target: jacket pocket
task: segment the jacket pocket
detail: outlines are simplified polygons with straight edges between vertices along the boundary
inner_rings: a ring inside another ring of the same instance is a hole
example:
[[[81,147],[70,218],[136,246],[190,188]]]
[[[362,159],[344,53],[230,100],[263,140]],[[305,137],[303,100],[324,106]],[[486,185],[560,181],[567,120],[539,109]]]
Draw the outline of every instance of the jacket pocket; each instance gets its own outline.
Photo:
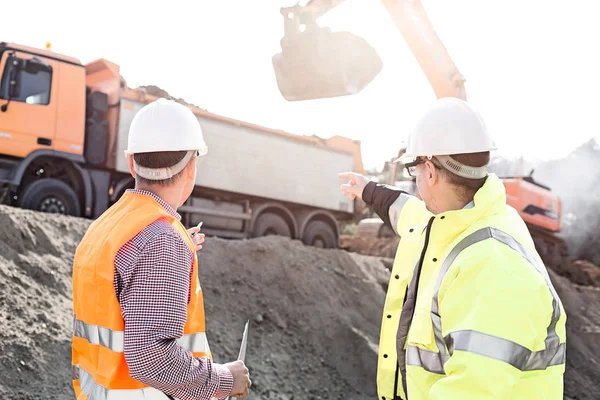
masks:
[[[413,318],[407,338],[407,344],[431,350],[436,350],[431,318],[429,309],[417,306]]]

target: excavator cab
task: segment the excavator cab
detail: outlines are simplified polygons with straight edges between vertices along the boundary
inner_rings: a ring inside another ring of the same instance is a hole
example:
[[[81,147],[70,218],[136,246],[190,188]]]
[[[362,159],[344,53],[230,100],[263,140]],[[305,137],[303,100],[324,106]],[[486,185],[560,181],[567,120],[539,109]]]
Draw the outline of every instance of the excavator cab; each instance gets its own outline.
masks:
[[[280,11],[284,18],[284,36],[280,42],[282,51],[273,56],[272,61],[279,91],[286,100],[293,101],[335,97],[356,94],[369,84],[382,69],[383,63],[376,51],[363,39],[348,32],[333,32],[328,28],[319,26],[313,13],[308,8],[297,6],[282,8]]]

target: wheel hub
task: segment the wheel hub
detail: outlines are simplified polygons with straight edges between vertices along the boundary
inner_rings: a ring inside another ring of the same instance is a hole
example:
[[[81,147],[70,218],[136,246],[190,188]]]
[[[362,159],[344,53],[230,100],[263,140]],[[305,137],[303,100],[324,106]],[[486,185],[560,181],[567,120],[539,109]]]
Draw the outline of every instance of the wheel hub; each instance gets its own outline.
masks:
[[[319,248],[325,248],[325,241],[321,238],[319,237],[315,239],[313,243],[313,246]]]
[[[47,197],[41,202],[40,207],[40,211],[49,213],[66,214],[66,207],[63,201],[55,197]]]

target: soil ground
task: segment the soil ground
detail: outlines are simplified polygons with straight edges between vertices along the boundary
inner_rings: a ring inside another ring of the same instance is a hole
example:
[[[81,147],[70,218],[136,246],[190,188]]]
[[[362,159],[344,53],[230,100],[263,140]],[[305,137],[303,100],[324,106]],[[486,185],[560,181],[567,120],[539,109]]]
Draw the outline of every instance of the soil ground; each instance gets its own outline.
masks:
[[[249,344],[247,360],[254,383],[249,399],[375,399],[376,355],[381,314],[389,273],[390,259],[366,256],[342,250],[323,250],[306,247],[299,242],[274,237],[232,242],[209,237],[200,253],[200,278],[205,297],[209,340],[217,362],[226,362],[236,358],[244,324],[250,319]],[[73,399],[70,380],[71,338],[71,266],[74,250],[91,221],[0,206],[0,353],[0,399]],[[571,399],[600,399],[600,290],[590,287],[582,287],[552,273],[552,278],[568,312],[568,342],[565,393]]]

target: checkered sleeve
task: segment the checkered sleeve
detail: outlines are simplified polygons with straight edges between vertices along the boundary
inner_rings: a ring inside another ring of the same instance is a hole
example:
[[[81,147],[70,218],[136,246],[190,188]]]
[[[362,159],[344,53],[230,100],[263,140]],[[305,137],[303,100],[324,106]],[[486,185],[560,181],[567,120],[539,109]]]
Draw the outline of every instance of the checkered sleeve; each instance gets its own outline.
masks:
[[[116,285],[125,322],[124,345],[124,354],[132,377],[175,398],[183,400],[208,400],[212,397],[224,398],[229,395],[233,386],[233,378],[229,370],[225,366],[213,363],[208,357],[197,358],[177,344],[176,340],[183,335],[187,314],[187,308],[190,286],[190,273],[192,262],[192,253],[183,239],[176,231],[169,229],[164,224],[141,232],[147,239],[130,242],[122,248],[116,260],[117,272],[122,272]]]

